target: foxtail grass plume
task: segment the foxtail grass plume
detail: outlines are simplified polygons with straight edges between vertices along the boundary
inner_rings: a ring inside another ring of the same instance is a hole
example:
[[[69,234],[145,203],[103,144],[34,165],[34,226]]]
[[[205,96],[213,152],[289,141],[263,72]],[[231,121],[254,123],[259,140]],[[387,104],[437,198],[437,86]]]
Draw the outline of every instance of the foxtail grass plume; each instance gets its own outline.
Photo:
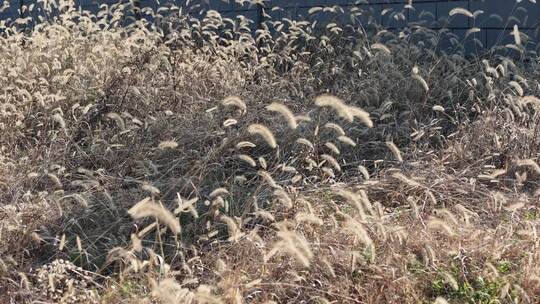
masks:
[[[336,145],[331,142],[327,142],[326,141],[325,146],[335,154],[337,155],[341,155],[339,154],[341,153],[339,149]]]
[[[472,13],[468,10],[464,8],[460,7],[456,7],[449,12],[449,16],[460,15],[466,16],[467,17],[472,18],[474,17],[473,13]]]
[[[516,165],[520,167],[528,167],[532,169],[536,174],[540,175],[540,166],[532,159],[525,159],[523,160],[518,160],[516,161]]]
[[[245,162],[251,166],[251,167],[255,167],[257,166],[256,162],[253,158],[248,155],[244,154],[241,154],[236,156],[237,158]]]
[[[123,119],[119,114],[112,112],[111,112],[107,114],[106,117],[114,121],[119,128],[123,131],[124,130],[126,130],[125,123]]]
[[[287,229],[285,225],[278,225],[279,229],[277,235],[279,240],[274,244],[272,248],[264,257],[265,262],[269,261],[275,254],[281,251],[285,252],[296,260],[304,267],[309,267],[314,256],[308,242],[301,236],[297,233],[288,229]]]
[[[283,104],[275,102],[272,103],[266,107],[267,110],[281,114],[283,117],[287,122],[288,126],[292,129],[296,129],[298,125],[295,117],[291,110],[286,106]]]
[[[315,104],[320,107],[330,107],[337,112],[339,116],[350,122],[353,122],[354,116],[350,112],[347,105],[339,98],[335,96],[329,95],[320,95],[315,100]]]
[[[322,154],[320,157],[327,162],[338,171],[341,171],[341,167],[335,158],[330,155],[326,154]]]
[[[371,119],[370,118],[369,113],[360,108],[353,106],[349,106],[349,110],[352,113],[353,117],[357,118],[364,124],[369,128],[373,128],[374,125]]]
[[[515,45],[520,46],[521,44],[521,38],[519,29],[517,24],[514,24],[512,34],[514,37],[514,39]]]
[[[310,224],[316,226],[321,226],[324,224],[323,220],[315,215],[316,214],[305,212],[300,212],[295,215],[295,221],[298,223],[305,223]]]
[[[261,136],[271,148],[275,148],[277,147],[277,143],[273,134],[267,127],[261,124],[253,124],[248,127],[248,132],[253,135],[256,134]]]
[[[445,111],[444,107],[443,107],[439,105],[435,105],[431,108],[435,111],[438,112],[445,112]]]
[[[391,55],[391,53],[390,49],[386,46],[380,43],[376,43],[371,45],[371,49],[380,51],[386,55]]]
[[[237,222],[236,221],[236,220],[230,217],[223,215],[219,218],[222,222],[226,223],[228,230],[229,236],[228,240],[231,242],[236,242],[240,240],[240,238],[245,234],[241,232]]]
[[[282,189],[275,189],[273,193],[273,194],[278,200],[281,204],[283,204],[286,209],[289,209],[293,207],[293,202],[292,200],[286,192]]]
[[[310,117],[307,115],[298,115],[294,118],[299,122],[310,122],[312,121],[311,117]]]
[[[236,145],[237,150],[238,149],[247,148],[253,148],[257,146],[253,143],[248,141],[242,141],[240,142]]]
[[[64,129],[66,128],[66,124],[61,114],[59,113],[57,113],[52,116],[52,120],[57,123],[60,128]]]
[[[265,158],[261,156],[261,157],[258,158],[259,163],[262,169],[263,168],[265,171],[268,167],[268,166]]]
[[[308,139],[304,138],[298,138],[296,141],[296,143],[303,145],[311,149],[312,150],[314,150],[314,146]]]
[[[324,166],[320,169],[326,176],[327,176],[333,179],[334,178],[336,177],[334,172],[331,168]]]
[[[259,172],[258,170],[258,175],[262,177],[265,182],[271,187],[277,189],[281,189],[282,187],[276,183],[274,179],[272,177],[267,171],[261,170]]]
[[[55,174],[51,173],[48,173],[47,176],[53,183],[57,188],[63,188],[63,185],[59,178]]]
[[[128,211],[132,218],[139,219],[145,217],[154,217],[169,227],[169,228],[173,233],[177,234],[181,232],[181,227],[177,218],[168,210],[159,204],[155,203],[149,198],[147,197],[136,204],[131,208]]]
[[[159,195],[160,194],[160,190],[156,187],[148,183],[143,183],[141,187],[141,189],[155,196]]]
[[[264,219],[266,221],[270,222],[274,222],[275,220],[275,218],[272,213],[264,210],[259,210],[253,213],[256,217]]]
[[[357,107],[351,106],[346,105],[343,100],[335,96],[331,95],[321,95],[315,98],[315,104],[320,107],[329,107],[335,110],[340,117],[352,123],[355,117],[360,119],[360,121],[370,128],[373,127],[373,123],[369,117],[368,113]]]
[[[222,101],[222,105],[223,105],[227,107],[234,107],[238,108],[241,112],[243,114],[245,114],[247,111],[247,107],[243,100],[240,97],[236,96],[229,96]]]
[[[449,302],[445,299],[444,298],[439,296],[440,297],[437,297],[433,303],[434,304],[449,304]]]
[[[342,127],[337,124],[333,123],[327,123],[323,126],[326,128],[333,130],[340,136],[344,136],[345,134],[345,132]]]
[[[420,187],[421,185],[421,184],[407,177],[401,173],[399,172],[395,172],[397,173],[393,173],[392,176],[393,177],[408,185],[412,187]]]
[[[355,147],[356,145],[356,144],[350,137],[342,135],[343,136],[339,136],[338,139],[339,141],[350,146]]]
[[[374,258],[375,252],[374,253],[375,248],[373,240],[372,240],[363,224],[351,217],[347,217],[345,221],[344,226],[345,229],[351,233],[357,236],[360,241],[366,246],[366,248],[370,250],[372,255],[372,259]]]
[[[370,179],[370,175],[366,167],[362,165],[360,165],[359,164],[358,169],[362,174],[365,180],[369,180]]]
[[[343,198],[356,209],[359,215],[361,220],[366,220],[367,218],[365,207],[363,205],[361,197],[356,193],[343,189],[338,189],[334,191],[335,194],[340,196]]]
[[[521,103],[526,105],[527,104],[532,104],[535,106],[540,107],[540,98],[536,97],[536,96],[529,95],[521,98]]]
[[[177,199],[178,207],[174,210],[173,214],[176,215],[188,211],[194,218],[198,218],[199,217],[197,209],[194,206],[197,201],[198,203],[198,199],[199,198],[195,197],[191,199],[185,199],[181,197],[179,193],[177,193]]]
[[[230,194],[229,193],[229,191],[225,188],[221,187],[212,191],[209,195],[210,198],[214,198],[218,196],[222,196]]]
[[[425,91],[426,93],[429,92],[429,86],[425,79],[421,76],[419,74],[413,73],[412,76],[412,78],[418,82],[422,87]]]
[[[66,234],[62,234],[59,244],[58,249],[59,251],[63,251],[64,248],[66,243]]]
[[[453,276],[453,275],[448,272],[444,271],[441,274],[445,281],[452,289],[456,291],[459,290],[459,286],[457,281]]]
[[[518,82],[514,81],[510,81],[509,84],[510,88],[511,86],[517,94],[520,97],[524,95],[524,90],[520,84]]]
[[[434,230],[442,232],[448,236],[452,237],[456,235],[456,234],[453,228],[444,221],[440,219],[434,218],[432,218],[428,223],[427,227],[432,230]]]
[[[402,161],[403,163],[403,159],[401,155],[401,151],[398,148],[393,142],[389,141],[385,143],[387,144],[386,145],[390,150],[394,156],[395,159],[401,163]]]
[[[170,140],[166,141],[163,141],[159,143],[158,148],[161,150],[174,149],[178,147],[178,143],[174,141]]]
[[[473,27],[468,30],[467,31],[465,35],[465,38],[469,37],[472,34],[477,33],[481,31],[481,29],[477,27]]]
[[[226,127],[232,126],[237,124],[239,122],[236,119],[230,118],[228,119],[223,122],[223,126]]]

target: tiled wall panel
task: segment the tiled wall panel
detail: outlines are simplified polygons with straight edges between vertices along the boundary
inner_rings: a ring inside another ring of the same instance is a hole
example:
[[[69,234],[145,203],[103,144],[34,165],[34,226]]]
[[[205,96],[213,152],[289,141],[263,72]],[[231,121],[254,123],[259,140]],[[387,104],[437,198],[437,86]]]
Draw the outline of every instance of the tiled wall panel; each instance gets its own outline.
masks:
[[[315,16],[310,16],[308,12],[310,8],[318,6],[330,6],[339,5],[347,12],[354,7],[358,7],[366,12],[357,19],[366,22],[372,20],[392,29],[399,29],[411,21],[435,29],[447,27],[468,45],[477,46],[473,41],[466,41],[476,37],[485,47],[508,42],[508,32],[517,24],[520,30],[530,36],[528,41],[532,43],[539,40],[535,31],[540,25],[540,5],[528,0],[517,1],[513,0],[412,0],[413,8],[405,7],[409,0],[264,0],[266,13],[274,18],[308,18],[312,20],[317,19],[319,24],[327,22],[347,22],[351,19],[347,16],[336,16],[330,13],[320,13]],[[250,0],[75,0],[76,4],[81,6],[85,9],[95,9],[97,4],[123,2],[138,2],[139,7],[151,7],[155,9],[160,5],[173,3],[180,7],[184,7],[188,4],[199,4],[198,10],[206,10],[211,9],[219,11],[225,16],[233,16],[241,14],[254,20],[253,27],[257,27],[257,23],[262,21],[259,6],[251,4]],[[30,5],[38,0],[9,0],[11,7],[0,12],[0,20],[15,19],[19,17],[21,5]],[[449,12],[456,7],[466,8],[471,12],[477,12],[475,19],[460,15],[448,16]],[[472,27],[480,27],[482,31],[466,39],[464,34]],[[272,9],[280,6],[280,10]]]

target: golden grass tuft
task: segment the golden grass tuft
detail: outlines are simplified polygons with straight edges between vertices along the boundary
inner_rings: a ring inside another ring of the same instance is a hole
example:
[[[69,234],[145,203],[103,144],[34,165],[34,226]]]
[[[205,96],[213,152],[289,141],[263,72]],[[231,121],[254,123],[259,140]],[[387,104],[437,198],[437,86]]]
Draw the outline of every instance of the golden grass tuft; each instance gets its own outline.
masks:
[[[277,189],[281,189],[282,187],[276,183],[272,176],[266,171],[264,170],[260,170],[259,172],[258,170],[258,175],[262,177],[265,182],[271,187]]]
[[[349,138],[351,137],[343,136],[339,136],[338,139],[339,141],[352,147],[355,147],[356,145],[356,144],[353,139]]]
[[[383,44],[379,43],[375,43],[371,45],[371,49],[380,51],[386,55],[391,55],[391,53],[390,49]]]
[[[326,142],[324,145],[331,151],[336,155],[340,155],[341,153],[341,152],[337,146],[334,143],[330,142]]]
[[[174,149],[178,147],[178,143],[174,141],[170,140],[168,141],[163,141],[159,143],[158,148],[161,150]]]
[[[342,127],[335,123],[327,123],[323,126],[326,128],[333,130],[340,136],[344,136],[346,134]]]
[[[429,229],[431,229],[435,231],[439,231],[445,234],[450,237],[452,237],[456,235],[456,234],[453,228],[444,221],[440,219],[434,218],[433,218],[429,220],[428,225],[427,225]]]
[[[373,127],[373,123],[369,117],[369,114],[363,110],[357,107],[351,106],[346,105],[343,100],[335,96],[331,95],[321,95],[315,98],[315,104],[319,107],[329,107],[336,111],[339,116],[344,119],[350,122],[353,122],[354,118],[360,118],[358,119],[371,129]]]
[[[426,93],[430,91],[429,86],[427,82],[421,75],[413,73],[412,78],[418,82],[422,87]]]
[[[398,162],[402,163],[403,161],[403,159],[401,155],[401,151],[398,148],[393,142],[387,140],[386,145],[390,150],[394,156],[394,157]]]
[[[229,236],[228,241],[233,242],[238,242],[243,235],[244,235],[241,231],[239,226],[236,220],[230,217],[223,215],[219,218],[222,222],[226,223],[228,230]]]
[[[240,142],[236,145],[237,150],[238,149],[247,148],[253,148],[257,146],[253,143],[248,141],[242,141]]]
[[[166,209],[162,206],[152,201],[152,199],[147,197],[137,203],[132,207],[128,211],[129,215],[134,219],[138,219],[146,217],[154,217],[166,225],[173,233],[178,234],[181,232],[181,227],[179,221],[170,211]]]
[[[532,159],[525,159],[521,160],[516,160],[516,165],[520,167],[528,167],[532,169],[536,174],[540,175],[540,166]]]
[[[460,7],[455,7],[457,8],[453,8],[449,13],[449,16],[460,15],[467,16],[465,17],[473,18],[474,16],[470,11],[464,8]]]
[[[322,154],[320,157],[325,161],[327,162],[338,171],[341,171],[341,167],[335,158],[330,155],[326,154]]]
[[[292,112],[288,107],[283,104],[275,102],[272,103],[266,107],[267,110],[281,114],[283,118],[287,121],[288,126],[292,129],[296,129],[298,126],[298,122],[297,124],[296,118]]]
[[[256,167],[257,165],[256,161],[251,157],[249,155],[243,154],[241,154],[236,156],[237,158],[245,162],[252,167]]]
[[[275,139],[274,134],[265,126],[261,124],[253,124],[248,127],[248,132],[253,135],[260,135],[272,149],[277,147],[277,143]]]
[[[240,97],[236,96],[229,96],[222,101],[222,105],[228,107],[234,107],[238,108],[244,115],[247,111],[247,107],[245,103]]]
[[[264,257],[264,261],[267,262],[276,254],[281,251],[285,252],[295,259],[301,265],[306,268],[310,267],[314,255],[310,247],[308,242],[301,236],[297,233],[288,229],[284,223],[278,224],[279,230],[277,234],[279,241],[275,242],[273,246],[270,251],[266,253]]]

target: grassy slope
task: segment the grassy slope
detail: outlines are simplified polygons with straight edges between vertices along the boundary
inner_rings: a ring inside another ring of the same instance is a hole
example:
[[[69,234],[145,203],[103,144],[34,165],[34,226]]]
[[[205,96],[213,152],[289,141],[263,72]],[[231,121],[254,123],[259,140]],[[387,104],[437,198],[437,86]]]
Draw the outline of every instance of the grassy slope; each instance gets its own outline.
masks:
[[[426,303],[444,299],[452,303],[537,303],[540,299],[538,179],[539,123],[535,97],[539,92],[538,58],[530,54],[514,60],[500,49],[467,61],[458,46],[451,55],[432,51],[441,34],[418,28],[406,40],[383,32],[373,36],[353,26],[318,34],[305,23],[294,24],[274,38],[261,31],[255,42],[240,21],[233,30],[214,15],[197,24],[184,18],[174,19],[179,35],[173,39],[137,23],[129,27],[99,28],[99,22],[73,23],[73,11],[56,24],[40,26],[28,37],[13,31],[1,39],[0,84],[4,91],[0,112],[0,302],[63,301],[69,302],[148,303],[157,298],[164,302],[239,303],[245,302]],[[265,108],[274,101],[287,105],[299,127],[291,129],[284,115]],[[127,211],[146,197],[157,206],[142,208],[152,216],[134,220]],[[254,122],[268,126],[277,142],[276,149],[249,128]],[[347,106],[317,107],[315,97],[328,93],[340,97]],[[354,111],[353,106],[368,111],[374,128],[368,128],[365,121],[345,119]],[[174,236],[163,220],[180,206],[174,216],[178,218],[183,232]],[[248,111],[221,103],[227,96],[239,96]],[[255,166],[239,158],[240,154],[251,156]],[[391,140],[402,152],[387,149]],[[417,47],[416,38],[425,41],[425,48]],[[306,138],[313,147],[308,147],[297,139]],[[237,146],[248,140],[256,147]],[[410,77],[415,66],[420,77]],[[381,30],[371,24],[368,33]],[[162,219],[156,226],[152,215]]]

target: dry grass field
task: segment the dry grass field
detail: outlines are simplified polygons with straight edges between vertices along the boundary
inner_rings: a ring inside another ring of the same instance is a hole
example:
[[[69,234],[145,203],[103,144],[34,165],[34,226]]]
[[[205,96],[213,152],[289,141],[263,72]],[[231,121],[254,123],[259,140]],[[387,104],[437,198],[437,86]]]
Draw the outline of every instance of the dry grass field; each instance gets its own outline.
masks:
[[[29,31],[23,19],[9,26],[0,23],[0,303],[540,303],[540,61],[529,38],[514,27],[512,44],[498,46],[481,54],[470,54],[455,37],[450,50],[437,47],[450,33],[411,24],[401,31],[388,30],[374,23],[359,23],[361,8],[347,12],[350,23],[321,25],[305,20],[265,20],[257,30],[246,18],[228,19],[211,10],[201,19],[182,14],[175,7],[152,12],[154,22],[128,20],[129,10],[120,5],[105,8],[96,15],[46,1],[40,3],[46,16]],[[313,10],[309,13],[345,14],[338,6]],[[474,13],[460,8],[450,14],[476,18]]]

